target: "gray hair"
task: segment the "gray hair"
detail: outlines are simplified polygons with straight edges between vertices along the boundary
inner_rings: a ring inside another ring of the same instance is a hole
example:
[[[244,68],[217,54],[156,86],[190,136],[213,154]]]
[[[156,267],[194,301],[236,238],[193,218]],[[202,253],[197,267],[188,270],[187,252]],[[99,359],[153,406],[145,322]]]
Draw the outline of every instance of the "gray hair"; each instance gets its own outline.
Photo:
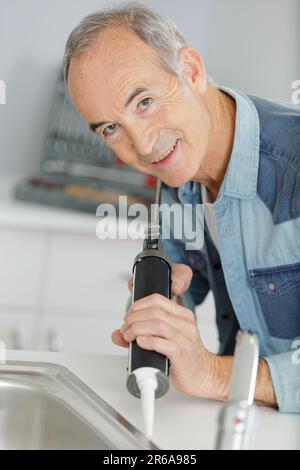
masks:
[[[95,42],[100,32],[109,27],[123,26],[128,27],[141,39],[147,44],[157,51],[158,57],[163,68],[169,72],[179,77],[180,75],[178,64],[178,50],[187,43],[184,38],[173,21],[163,17],[154,10],[144,5],[137,2],[128,2],[93,13],[85,17],[73,30],[67,40],[64,57],[64,78],[67,83],[71,59],[87,51]]]

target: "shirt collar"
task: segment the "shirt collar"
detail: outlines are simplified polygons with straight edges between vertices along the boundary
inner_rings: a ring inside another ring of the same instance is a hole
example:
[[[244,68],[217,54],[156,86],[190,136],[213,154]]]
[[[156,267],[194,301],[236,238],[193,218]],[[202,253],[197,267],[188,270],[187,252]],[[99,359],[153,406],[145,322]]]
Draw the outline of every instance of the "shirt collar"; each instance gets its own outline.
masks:
[[[246,199],[255,197],[257,190],[257,183],[259,160],[260,136],[260,129],[258,113],[252,101],[246,95],[239,91],[225,87],[217,87],[221,90],[225,92],[234,98],[236,102],[236,116],[234,142],[230,160],[220,190],[218,197],[223,195],[242,199]]]
[[[234,142],[230,159],[216,202],[221,199],[223,195],[242,199],[246,199],[255,197],[257,189],[257,183],[259,159],[260,126],[258,113],[252,101],[244,94],[237,90],[221,86],[217,88],[234,98],[236,102],[236,116]],[[178,188],[178,196],[182,203],[191,202],[193,186],[190,181]]]

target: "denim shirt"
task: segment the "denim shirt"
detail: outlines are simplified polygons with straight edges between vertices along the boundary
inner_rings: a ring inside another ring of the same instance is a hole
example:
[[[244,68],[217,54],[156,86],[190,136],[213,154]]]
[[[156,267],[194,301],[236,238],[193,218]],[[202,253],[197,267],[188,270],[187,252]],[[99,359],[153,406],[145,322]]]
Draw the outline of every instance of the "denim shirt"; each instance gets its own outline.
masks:
[[[164,249],[172,261],[188,264],[194,272],[191,286],[184,299],[187,306],[192,309],[203,302],[209,290],[213,291],[216,307],[216,320],[219,333],[220,354],[233,354],[236,333],[239,328],[256,333],[260,347],[260,354],[268,363],[279,408],[283,412],[300,412],[300,345],[300,107],[266,100],[258,97],[248,96],[236,90],[219,87],[236,100],[236,120],[233,150],[217,199],[213,205],[215,211],[218,242],[217,250],[206,228],[204,236],[204,247],[197,251],[185,249],[184,239],[162,240]],[[189,182],[178,188],[170,188],[163,184],[162,202],[169,204],[176,203],[195,205],[201,203],[200,185]]]

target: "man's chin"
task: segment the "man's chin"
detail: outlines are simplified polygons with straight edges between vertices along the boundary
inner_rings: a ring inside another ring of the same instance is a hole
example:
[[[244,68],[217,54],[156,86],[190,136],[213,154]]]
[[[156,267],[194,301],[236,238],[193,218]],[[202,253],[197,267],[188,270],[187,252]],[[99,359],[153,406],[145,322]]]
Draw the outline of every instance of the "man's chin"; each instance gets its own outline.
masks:
[[[177,188],[185,184],[186,183],[191,180],[191,177],[184,175],[174,175],[170,176],[162,177],[161,180],[164,183],[168,186],[173,188]]]

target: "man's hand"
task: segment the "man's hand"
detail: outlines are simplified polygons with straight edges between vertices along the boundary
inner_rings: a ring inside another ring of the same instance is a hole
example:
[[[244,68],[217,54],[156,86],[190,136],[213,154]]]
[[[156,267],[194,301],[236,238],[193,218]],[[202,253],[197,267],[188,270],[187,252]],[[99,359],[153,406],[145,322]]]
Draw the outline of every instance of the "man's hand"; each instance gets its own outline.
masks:
[[[189,395],[222,400],[227,398],[233,362],[233,358],[229,356],[223,357],[215,355],[206,350],[200,337],[193,313],[189,310],[158,294],[154,294],[134,302],[125,317],[122,328],[113,332],[112,341],[118,346],[128,347],[129,342],[136,340],[140,347],[149,350],[154,350],[168,357],[170,361],[170,373],[173,384],[180,391]],[[275,394],[267,364],[264,360],[260,359],[255,395],[255,399],[257,403],[273,407],[277,406]],[[172,294],[178,296],[185,292],[188,288],[192,278],[192,271],[186,265],[174,264],[172,275]],[[133,281],[129,281],[129,289]]]
[[[171,267],[172,267],[171,277],[172,281],[171,288],[171,294],[177,298],[178,303],[182,303],[179,300],[179,296],[188,290],[192,279],[193,273],[190,267],[184,264],[172,263]],[[128,347],[128,341],[124,340],[123,335],[119,333],[121,330],[116,330],[112,335],[112,341],[116,344],[123,347]],[[132,291],[132,286],[133,278],[131,277],[128,282],[128,287],[131,293]]]
[[[210,383],[213,378],[214,355],[208,352],[204,347],[199,335],[193,312],[158,294],[154,294],[137,301],[132,305],[124,319],[124,324],[121,329],[114,332],[112,338],[114,343],[121,346],[128,346],[129,342],[136,340],[139,346],[144,349],[156,351],[168,357],[170,361],[170,374],[174,385],[179,391],[191,395],[205,397],[210,397]],[[177,286],[179,292],[183,284]]]

